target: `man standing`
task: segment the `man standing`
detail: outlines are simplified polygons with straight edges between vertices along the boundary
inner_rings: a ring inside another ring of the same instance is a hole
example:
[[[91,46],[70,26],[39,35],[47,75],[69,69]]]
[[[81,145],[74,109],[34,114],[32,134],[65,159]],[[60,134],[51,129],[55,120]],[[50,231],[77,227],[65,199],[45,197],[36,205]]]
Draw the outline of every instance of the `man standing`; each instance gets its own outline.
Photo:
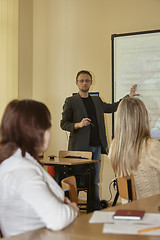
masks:
[[[105,129],[104,113],[112,113],[116,111],[120,101],[112,104],[104,103],[99,96],[89,96],[89,90],[92,83],[92,76],[90,72],[85,70],[81,70],[83,71],[78,72],[76,78],[76,84],[79,88],[79,92],[75,96],[69,97],[66,99],[63,107],[62,118],[60,125],[62,129],[70,132],[69,142],[68,146],[68,150],[75,151],[91,151],[93,155],[92,154],[92,159],[97,160],[101,160],[101,153],[106,154],[108,153],[108,148]],[[99,163],[94,163],[94,169],[95,177],[94,185],[95,197],[94,201],[95,203],[94,210],[100,209],[99,188],[98,184],[99,182],[99,177],[101,162],[97,162]],[[130,92],[129,96],[136,96],[135,92],[137,85],[133,85]],[[80,173],[84,170],[83,167],[77,167],[75,171]],[[81,180],[77,181],[77,186],[81,185]]]

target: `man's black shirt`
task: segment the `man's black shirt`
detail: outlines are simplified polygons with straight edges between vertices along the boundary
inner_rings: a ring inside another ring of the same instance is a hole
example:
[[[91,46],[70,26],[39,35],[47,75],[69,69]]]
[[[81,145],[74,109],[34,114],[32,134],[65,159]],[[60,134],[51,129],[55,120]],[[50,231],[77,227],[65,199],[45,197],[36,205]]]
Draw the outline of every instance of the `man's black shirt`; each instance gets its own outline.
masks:
[[[88,115],[88,119],[89,118],[91,119],[91,123],[95,126],[92,126],[90,123],[90,140],[89,145],[92,146],[101,146],[99,135],[98,125],[97,120],[96,114],[96,110],[93,102],[91,96],[86,97],[88,98],[82,98],[84,104]]]

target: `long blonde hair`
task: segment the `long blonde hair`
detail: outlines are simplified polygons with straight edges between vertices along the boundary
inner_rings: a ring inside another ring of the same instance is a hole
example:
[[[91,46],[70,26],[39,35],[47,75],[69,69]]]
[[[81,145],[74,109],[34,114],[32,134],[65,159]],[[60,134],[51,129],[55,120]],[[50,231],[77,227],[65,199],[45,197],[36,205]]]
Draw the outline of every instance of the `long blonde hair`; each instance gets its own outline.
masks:
[[[150,137],[150,130],[149,126],[148,113],[144,104],[140,99],[133,97],[130,98],[124,98],[119,104],[117,113],[116,122],[115,137],[112,142],[111,147],[110,157],[112,166],[116,176],[123,176],[130,175],[134,169],[136,171],[139,164],[139,159],[141,146],[145,140],[147,146],[147,141]]]

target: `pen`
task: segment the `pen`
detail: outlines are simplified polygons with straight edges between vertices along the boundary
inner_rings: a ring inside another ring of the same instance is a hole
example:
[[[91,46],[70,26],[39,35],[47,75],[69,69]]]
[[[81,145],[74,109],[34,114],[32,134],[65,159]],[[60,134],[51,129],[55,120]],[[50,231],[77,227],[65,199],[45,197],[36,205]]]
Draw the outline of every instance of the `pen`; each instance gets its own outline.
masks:
[[[141,233],[151,231],[160,229],[160,226],[156,226],[158,227],[153,227],[144,229],[138,230],[138,233]]]
[[[89,123],[93,126],[95,125],[91,122]]]
[[[93,127],[94,125],[89,119],[88,122],[90,122],[90,123]]]

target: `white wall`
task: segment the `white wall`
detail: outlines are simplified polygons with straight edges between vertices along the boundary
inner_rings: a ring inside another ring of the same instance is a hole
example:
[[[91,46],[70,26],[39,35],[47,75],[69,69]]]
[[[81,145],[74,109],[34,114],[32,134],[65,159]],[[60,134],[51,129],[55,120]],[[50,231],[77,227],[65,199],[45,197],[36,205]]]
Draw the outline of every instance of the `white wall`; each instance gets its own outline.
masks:
[[[0,0],[0,120],[1,118],[7,103],[13,99],[18,97],[18,33],[19,13],[18,15],[19,9],[19,4],[18,0],[8,1],[10,0]]]

